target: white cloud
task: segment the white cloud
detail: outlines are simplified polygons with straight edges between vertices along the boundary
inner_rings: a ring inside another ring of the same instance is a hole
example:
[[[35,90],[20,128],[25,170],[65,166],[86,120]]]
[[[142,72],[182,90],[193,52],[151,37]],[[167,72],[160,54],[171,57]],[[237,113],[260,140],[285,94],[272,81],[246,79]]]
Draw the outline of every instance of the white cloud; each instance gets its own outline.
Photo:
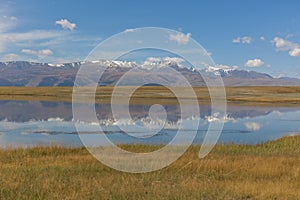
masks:
[[[22,49],[21,52],[26,54],[35,55],[39,57],[49,56],[53,55],[53,53],[50,49],[36,50],[26,49]]]
[[[260,59],[254,59],[252,60],[248,60],[245,64],[245,66],[250,67],[260,67],[264,65],[264,62]]]
[[[12,16],[2,15],[4,16],[0,16],[0,28],[1,32],[5,32],[15,27],[17,23],[17,17],[13,16]]]
[[[250,44],[252,42],[252,38],[248,36],[243,36],[245,37],[238,37],[232,40],[233,43],[237,43]]]
[[[55,23],[59,25],[62,25],[60,26],[64,29],[68,29],[72,31],[76,28],[76,24],[74,23],[69,22],[67,19],[62,19],[55,22]]]
[[[38,51],[39,55],[46,56],[54,55],[53,54],[53,52],[49,49],[46,49]]]
[[[17,17],[13,15],[11,4],[8,2],[3,2],[1,3],[0,12],[0,33],[3,33],[8,31],[12,29],[17,25],[18,19]]]
[[[300,45],[298,44],[285,39],[277,37],[276,37],[270,42],[274,44],[277,51],[288,51],[289,55],[293,57],[300,57]]]
[[[250,44],[252,42],[252,38],[247,36],[246,36],[241,39],[242,43]]]
[[[0,57],[2,61],[17,60],[26,60],[33,59],[32,56],[40,62],[48,62],[49,58],[57,60],[82,60],[82,50],[69,52],[75,46],[85,47],[89,45],[92,48],[98,43],[99,39],[92,36],[88,38],[86,36],[82,37],[81,35],[76,36],[74,32],[70,32],[62,30],[30,30],[27,32],[20,32],[18,29],[19,24],[23,23],[23,18],[17,18],[15,14],[16,12],[12,4],[3,2],[0,7]],[[64,28],[72,30],[76,28],[76,24],[73,24],[66,20],[61,20],[56,23]],[[55,54],[55,58],[50,55],[53,55],[53,49],[61,54]],[[26,50],[19,54],[20,50],[21,49]],[[83,37],[85,41],[81,41]]]
[[[2,54],[10,54],[6,51],[9,50],[9,53],[10,52],[18,46],[23,46],[21,47],[23,48],[29,46],[34,46],[38,45],[41,41],[39,40],[48,40],[54,38],[63,36],[64,32],[65,31],[59,31],[61,32],[56,31],[46,30],[32,30],[28,32],[16,32],[17,28],[20,23],[20,21],[17,17],[13,15],[13,9],[9,6],[11,5],[3,3],[0,8],[0,51]],[[18,47],[18,52],[20,48]]]
[[[261,129],[262,127],[263,126],[259,123],[255,122],[247,122],[243,124],[245,125],[245,127],[249,130],[253,131],[257,131]]]
[[[7,40],[11,42],[17,42],[32,41],[48,39],[59,37],[63,36],[64,34],[63,32],[48,30],[35,30],[31,31],[23,33],[14,33],[4,34],[3,37]]]
[[[290,51],[289,50],[289,55],[293,57],[300,57],[300,47],[296,47],[296,48]]]
[[[265,41],[266,40],[265,37],[261,36],[260,39],[261,41]]]
[[[234,43],[240,43],[241,42],[241,38],[239,37],[234,39],[231,41]]]
[[[18,20],[18,18],[14,16],[10,16],[4,15],[3,18],[6,19],[13,21]]]
[[[137,30],[135,29],[127,29],[123,32],[127,33],[131,32],[135,32]]]
[[[276,50],[281,51],[287,51],[292,50],[298,46],[297,44],[284,39],[283,38],[275,37],[271,42],[275,45],[276,49]]]
[[[182,44],[187,44],[189,42],[191,35],[191,33],[183,34],[184,33],[179,33],[177,34],[170,34],[169,36],[169,40],[174,41],[175,41],[179,44],[181,45]]]
[[[11,10],[10,5],[7,3],[3,2],[1,5],[0,10],[0,53],[5,51],[7,43],[6,44],[6,39],[4,38],[4,34],[8,33],[8,32],[16,27],[18,23],[17,17],[13,16]]]
[[[4,61],[25,60],[33,59],[27,56],[30,55],[35,55],[39,62],[48,62],[49,56],[53,55],[53,51],[49,49],[55,49],[60,48],[67,46],[65,39],[62,40],[60,44],[55,47],[55,45],[51,45],[43,46],[42,44],[45,42],[49,42],[55,40],[59,38],[66,38],[64,37],[69,35],[64,31],[39,30],[34,30],[24,33],[20,33],[8,32],[0,35],[0,53],[2,50],[2,55],[4,54],[8,56],[0,58]],[[23,49],[23,56],[21,53],[18,57],[8,54],[19,54],[15,52],[20,52],[20,49]],[[27,51],[32,49],[42,49],[35,51]],[[65,58],[68,56],[63,55],[59,55]]]

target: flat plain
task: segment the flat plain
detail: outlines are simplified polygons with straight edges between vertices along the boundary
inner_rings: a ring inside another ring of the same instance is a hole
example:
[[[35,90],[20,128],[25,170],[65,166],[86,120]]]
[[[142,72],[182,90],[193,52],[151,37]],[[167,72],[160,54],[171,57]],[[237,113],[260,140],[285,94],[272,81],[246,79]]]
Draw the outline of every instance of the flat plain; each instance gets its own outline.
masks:
[[[250,104],[253,105],[257,105],[300,106],[300,86],[247,86],[243,87],[239,86],[240,87],[225,87],[224,89],[220,88],[214,90],[226,91],[226,97],[220,96],[220,98],[226,98],[228,104],[246,105]],[[57,101],[72,102],[72,95],[73,87],[0,87],[0,100],[26,100],[49,101]],[[131,103],[140,104],[150,104],[159,102],[165,104],[171,104],[178,103],[176,97],[169,88],[161,86],[144,86],[138,88],[133,94],[131,98]],[[96,103],[110,103],[112,94],[116,88],[112,86],[101,86],[96,89],[91,87],[77,88],[81,96],[77,100],[84,102],[87,95],[94,94]],[[210,95],[209,90],[205,87],[193,87],[194,91],[197,96],[198,103],[210,103]],[[132,86],[118,86],[118,88],[114,94],[114,96],[122,102],[122,98],[128,94],[128,92],[132,90]],[[193,100],[193,96],[185,96],[186,101]],[[180,90],[186,93],[185,88],[178,88],[177,86],[176,90]]]

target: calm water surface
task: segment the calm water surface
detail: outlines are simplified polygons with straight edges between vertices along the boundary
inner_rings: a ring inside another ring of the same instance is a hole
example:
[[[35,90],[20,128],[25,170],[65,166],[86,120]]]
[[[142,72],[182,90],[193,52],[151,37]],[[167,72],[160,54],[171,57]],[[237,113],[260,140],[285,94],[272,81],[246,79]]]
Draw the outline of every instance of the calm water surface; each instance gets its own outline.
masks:
[[[68,146],[83,146],[75,128],[75,123],[84,131],[81,137],[86,137],[90,144],[102,144],[99,140],[99,135],[106,134],[113,143],[135,143],[158,144],[166,144],[172,140],[180,126],[180,107],[176,105],[164,105],[168,120],[164,123],[158,120],[152,120],[148,115],[150,106],[142,105],[138,105],[130,106],[130,112],[132,119],[126,119],[114,120],[111,112],[110,105],[104,104],[95,106],[97,112],[98,122],[75,122],[72,116],[72,107],[71,103],[36,101],[0,101],[0,147],[10,147],[61,144]],[[300,133],[300,108],[290,107],[266,107],[244,106],[229,106],[227,110],[227,116],[219,119],[217,113],[213,114],[208,106],[200,106],[201,114],[192,114],[184,119],[193,124],[200,118],[200,124],[197,129],[197,135],[193,143],[201,143],[211,121],[218,120],[223,120],[225,123],[224,128],[218,142],[221,143],[255,144],[277,139],[284,136]],[[149,132],[159,127],[163,127],[153,138]],[[150,131],[140,131],[137,126],[143,127]],[[188,127],[182,127],[187,134],[191,131]],[[100,134],[98,127],[99,123],[103,131]],[[125,133],[122,128],[126,128],[128,134]]]

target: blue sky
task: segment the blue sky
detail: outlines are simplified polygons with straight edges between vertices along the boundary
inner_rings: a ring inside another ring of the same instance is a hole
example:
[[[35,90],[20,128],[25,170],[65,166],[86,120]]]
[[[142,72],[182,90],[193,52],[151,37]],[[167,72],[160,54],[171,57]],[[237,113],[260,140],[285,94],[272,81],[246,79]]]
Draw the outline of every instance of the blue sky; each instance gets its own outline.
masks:
[[[241,69],[253,70],[270,73],[275,76],[285,76],[300,77],[300,2],[289,0],[284,1],[262,0],[235,0],[219,1],[215,0],[205,1],[161,1],[157,0],[147,1],[103,1],[99,0],[82,1],[54,0],[50,1],[28,0],[24,1],[20,0],[0,0],[0,61],[15,60],[24,60],[56,63],[83,60],[94,47],[100,42],[114,34],[130,29],[142,27],[162,27],[177,30],[196,40],[210,53],[215,62],[221,67],[237,67]]]

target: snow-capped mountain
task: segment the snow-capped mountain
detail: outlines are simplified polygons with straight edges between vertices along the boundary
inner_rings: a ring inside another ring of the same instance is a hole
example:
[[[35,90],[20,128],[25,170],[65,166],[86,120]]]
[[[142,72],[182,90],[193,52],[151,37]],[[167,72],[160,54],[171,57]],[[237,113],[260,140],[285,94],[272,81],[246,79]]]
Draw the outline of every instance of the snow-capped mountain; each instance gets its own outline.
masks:
[[[132,71],[129,76],[129,80],[139,80],[147,79],[160,82],[166,82],[173,85],[181,85],[180,80],[166,69],[169,67],[177,71],[187,79],[191,85],[198,86],[204,86],[205,83],[202,77],[205,76],[212,78],[216,76],[221,76],[226,86],[241,86],[264,85],[280,85],[284,86],[289,85],[300,85],[300,79],[284,77],[280,78],[275,78],[267,74],[253,71],[238,70],[237,68],[233,67],[229,68],[229,67],[219,65],[215,66],[208,66],[200,70],[190,67],[185,67],[181,59],[168,57],[164,58],[149,58],[142,63],[123,61],[100,60],[87,62],[77,62],[60,64],[28,62],[24,61],[0,62],[0,86],[72,86],[74,82],[79,67],[86,64],[107,68],[100,80],[99,85],[115,85],[120,78],[131,69]],[[130,85],[131,81],[123,83]]]
[[[237,69],[237,67],[220,66],[219,66],[208,66],[203,70],[207,73],[212,73],[217,76],[224,76]]]

